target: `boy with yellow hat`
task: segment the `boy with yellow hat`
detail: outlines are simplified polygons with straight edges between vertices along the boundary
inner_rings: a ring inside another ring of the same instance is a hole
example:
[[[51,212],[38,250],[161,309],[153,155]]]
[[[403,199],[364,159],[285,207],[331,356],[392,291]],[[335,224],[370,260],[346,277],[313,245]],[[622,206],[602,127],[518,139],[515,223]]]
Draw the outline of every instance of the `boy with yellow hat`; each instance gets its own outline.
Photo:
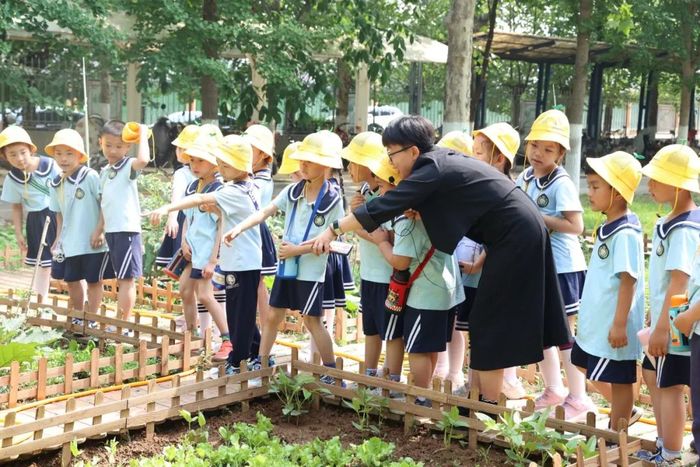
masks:
[[[70,129],[62,129],[55,134],[51,142],[45,149],[46,154],[54,159],[63,173],[55,177],[50,186],[50,209],[56,213],[58,236],[51,248],[53,255],[52,276],[67,283],[70,299],[75,310],[82,311],[85,298],[81,280],[87,281],[87,291],[88,313],[98,313],[103,294],[102,280],[114,278],[114,272],[110,264],[103,229],[100,207],[100,182],[98,173],[84,165],[88,160],[82,137],[77,131]],[[83,322],[74,320],[75,325]]]
[[[334,367],[333,343],[327,330],[321,322],[323,289],[327,264],[327,254],[317,256],[311,253],[311,245],[303,243],[322,232],[343,215],[342,201],[338,191],[332,188],[326,178],[326,168],[342,168],[341,152],[343,144],[337,135],[326,130],[307,135],[291,158],[300,161],[300,171],[304,180],[286,186],[272,202],[225,233],[224,241],[229,244],[249,229],[261,224],[279,210],[285,213],[285,232],[279,248],[280,263],[270,296],[270,316],[264,321],[260,349],[260,356],[253,361],[252,368],[261,367],[261,359],[268,358],[268,363],[273,363],[270,353],[276,337],[278,326],[284,318],[287,309],[300,310],[303,316],[304,323],[318,346],[324,366]],[[333,382],[332,378],[324,376],[323,382]]]
[[[456,130],[447,133],[438,141],[437,146],[454,150],[468,156],[474,156],[474,142],[471,136],[465,132]]]
[[[626,430],[628,426],[617,426],[621,417],[633,424],[642,413],[633,408],[633,385],[636,381],[637,361],[641,354],[641,347],[636,333],[642,329],[644,320],[644,257],[642,228],[638,218],[629,208],[642,175],[640,163],[630,154],[620,151],[598,158],[587,158],[589,168],[586,172],[591,210],[604,213],[606,220],[595,232],[595,240],[585,282],[577,324],[577,335],[571,355],[571,360],[599,390],[611,404],[610,427],[613,431]]]
[[[29,135],[23,128],[13,125],[4,129],[0,134],[0,157],[4,156],[12,167],[5,178],[0,196],[0,200],[12,205],[12,217],[17,244],[25,255],[24,264],[31,266],[38,266],[33,286],[40,304],[43,302],[49,291],[51,264],[51,252],[49,248],[44,248],[41,257],[38,257],[42,234],[46,218],[50,218],[45,241],[47,246],[53,244],[56,237],[56,222],[55,215],[49,208],[49,184],[61,171],[50,157],[36,155],[37,150]],[[26,237],[23,231],[24,210],[27,210],[26,223]]]
[[[122,134],[128,129],[121,120],[108,120],[99,131],[99,145],[108,163],[102,170],[100,175],[101,191],[101,206],[105,235],[109,250],[110,260],[118,282],[118,295],[117,299],[118,309],[124,319],[129,319],[136,300],[136,291],[135,282],[142,274],[141,217],[137,180],[140,173],[150,161],[150,153],[147,142],[148,130],[145,125],[138,125],[138,152],[136,158],[126,157],[132,145],[123,139]]]
[[[292,142],[287,146],[283,152],[282,161],[278,171],[279,174],[284,175],[289,175],[293,182],[299,182],[302,178],[300,172],[300,166],[299,161],[291,158],[291,157],[298,149],[302,142],[296,141],[298,142]]]
[[[700,212],[690,194],[700,192],[698,177],[700,173],[700,161],[696,153],[688,146],[674,144],[662,148],[642,170],[643,174],[649,178],[649,192],[657,203],[671,205],[671,212],[657,221],[652,237],[652,251],[649,263],[649,286],[651,329],[648,352],[657,362],[652,362],[648,357],[643,360],[643,375],[652,397],[657,424],[657,446],[660,450],[652,460],[671,464],[680,463],[685,417],[685,400],[683,396],[684,387],[690,384],[690,352],[676,350],[669,345],[670,333],[669,309],[672,296],[686,293],[689,277],[692,272],[695,252],[700,244]]]
[[[226,375],[240,372],[240,361],[251,359],[251,348],[254,336],[259,332],[255,323],[258,297],[257,292],[261,274],[262,262],[261,236],[257,226],[237,237],[232,243],[221,245],[216,273],[225,287],[226,299],[226,316],[231,335],[230,345],[226,359]],[[220,174],[226,182],[221,189],[212,192],[192,194],[174,203],[167,204],[151,213],[151,222],[158,224],[162,216],[174,211],[190,209],[209,204],[215,204],[222,214],[223,229],[229,230],[259,210],[258,192],[252,180],[252,147],[238,135],[229,135],[213,144],[211,152],[216,158]]]

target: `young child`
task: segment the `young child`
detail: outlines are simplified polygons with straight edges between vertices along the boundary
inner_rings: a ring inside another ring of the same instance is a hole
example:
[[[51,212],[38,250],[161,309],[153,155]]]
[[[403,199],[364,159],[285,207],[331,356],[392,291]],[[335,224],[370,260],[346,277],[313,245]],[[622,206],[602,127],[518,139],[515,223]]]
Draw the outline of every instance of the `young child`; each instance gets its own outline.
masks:
[[[12,167],[4,181],[0,200],[12,204],[12,218],[17,243],[22,252],[26,252],[24,261],[26,265],[34,267],[39,264],[34,281],[34,290],[37,294],[37,303],[43,303],[49,292],[51,265],[51,252],[50,247],[56,240],[56,218],[54,212],[49,209],[49,187],[52,180],[59,174],[60,170],[51,158],[36,155],[37,149],[27,132],[23,128],[12,125],[4,129],[0,134],[0,156],[4,156]],[[40,258],[38,254],[46,217],[50,219],[45,240],[45,245]],[[23,234],[24,210],[27,211],[25,234]]]
[[[148,128],[140,124],[138,153],[136,158],[126,157],[132,145],[122,140],[122,133],[125,127],[124,121],[110,120],[104,124],[99,134],[99,143],[108,165],[102,169],[100,176],[101,192],[101,208],[105,234],[112,266],[116,275],[118,286],[118,312],[122,319],[129,320],[136,300],[135,280],[142,276],[141,216],[137,182],[140,172],[151,161],[148,145]]]
[[[619,151],[600,158],[586,158],[590,169],[586,171],[589,199],[592,211],[604,213],[606,222],[596,230],[594,244],[583,291],[577,326],[577,336],[571,354],[572,363],[578,367],[611,404],[610,427],[614,432],[628,427],[619,425],[620,418],[632,422],[634,396],[633,385],[636,381],[637,360],[641,355],[641,347],[636,333],[643,328],[644,316],[644,257],[641,225],[637,216],[628,209],[633,200],[635,190],[641,180],[641,165],[632,155]]]
[[[649,339],[648,352],[657,362],[652,362],[648,357],[643,360],[643,378],[651,393],[658,433],[657,444],[661,451],[655,454],[651,461],[673,465],[680,464],[685,415],[684,387],[690,384],[690,355],[686,352],[679,352],[669,347],[670,330],[669,305],[672,296],[685,293],[688,286],[688,278],[692,271],[694,254],[700,244],[700,212],[694,202],[690,192],[698,192],[698,176],[700,172],[700,161],[691,147],[675,144],[662,148],[642,170],[643,174],[649,178],[649,192],[657,203],[671,205],[671,212],[657,222],[653,233],[652,248],[649,264],[649,287],[651,326],[652,331]]]
[[[534,121],[527,139],[526,156],[531,165],[515,181],[537,205],[550,232],[551,244],[560,287],[570,327],[574,328],[575,316],[578,311],[585,277],[586,263],[578,238],[583,231],[582,207],[575,186],[564,169],[559,165],[569,147],[569,122],[563,112],[553,109],[543,113]],[[545,386],[544,393],[536,399],[535,407],[539,409],[563,404],[566,418],[571,418],[590,411],[596,412],[596,407],[586,394],[585,377],[570,361],[571,344],[560,348],[569,387],[568,396],[562,381],[560,358],[556,348],[544,349],[544,359],[540,364]]]
[[[46,154],[53,157],[63,174],[55,177],[50,186],[50,209],[56,213],[58,235],[51,249],[53,254],[52,275],[55,279],[63,279],[67,284],[72,308],[79,312],[83,310],[85,298],[81,280],[87,281],[87,300],[89,313],[97,313],[103,296],[102,280],[114,278],[114,272],[110,264],[100,214],[100,181],[97,173],[83,165],[89,160],[85,152],[83,140],[79,133],[71,129],[62,129],[55,134],[51,142],[45,149]]]
[[[219,273],[223,276],[226,293],[226,316],[231,335],[232,348],[227,357],[226,375],[240,372],[239,363],[252,357],[250,351],[253,337],[257,331],[256,318],[258,286],[262,264],[262,253],[259,229],[257,226],[238,236],[230,245],[222,244],[219,259]],[[215,203],[222,213],[223,228],[228,230],[248,217],[258,211],[259,203],[256,190],[249,175],[252,171],[252,150],[249,144],[236,135],[229,135],[218,142],[212,152],[217,158],[219,171],[226,182],[221,189],[213,192],[190,195],[177,202],[163,206],[151,214],[151,221],[156,225],[160,222],[160,218],[170,212]]]
[[[297,309],[301,311],[305,325],[318,346],[323,364],[329,367],[335,367],[332,339],[321,322],[323,292],[327,255],[311,255],[311,245],[302,244],[322,232],[343,215],[342,202],[337,191],[329,188],[329,183],[325,178],[326,168],[342,168],[341,153],[342,143],[338,136],[328,131],[321,131],[306,136],[297,151],[290,157],[300,161],[300,170],[305,180],[286,186],[271,203],[227,232],[224,237],[225,243],[230,243],[248,229],[260,224],[279,210],[285,212],[285,234],[279,249],[279,258],[283,261],[274,282],[270,297],[270,316],[263,324],[260,355],[253,363],[253,368],[260,367],[260,358],[268,358],[268,362],[274,363],[269,356],[277,334],[278,326],[284,318],[286,309]],[[333,378],[323,376],[323,382],[334,382]]]
[[[406,271],[410,274],[415,272],[421,263],[425,263],[424,268],[412,284],[404,312],[403,339],[406,351],[409,355],[409,366],[414,378],[414,384],[420,387],[430,387],[437,360],[438,353],[446,350],[446,345],[451,339],[456,309],[465,299],[456,257],[437,250],[432,246],[421,219],[409,219],[402,216],[396,219],[393,227],[394,233],[394,246],[389,241],[388,231],[379,228],[371,234],[388,263],[397,271]],[[405,174],[397,171],[387,157],[372,165],[371,169],[377,176],[382,194],[392,189]],[[415,403],[428,406],[430,401],[418,396]]]
[[[190,169],[184,157],[184,153],[187,147],[192,144],[198,135],[199,129],[198,125],[187,125],[178,136],[171,144],[175,146],[176,150],[176,157],[179,163],[184,164],[174,172],[172,178],[171,203],[175,203],[184,197],[187,188],[195,178]],[[185,214],[181,211],[171,211],[168,216],[165,227],[164,238],[156,258],[156,264],[163,267],[168,265],[175,254],[181,247],[183,224],[185,220]]]

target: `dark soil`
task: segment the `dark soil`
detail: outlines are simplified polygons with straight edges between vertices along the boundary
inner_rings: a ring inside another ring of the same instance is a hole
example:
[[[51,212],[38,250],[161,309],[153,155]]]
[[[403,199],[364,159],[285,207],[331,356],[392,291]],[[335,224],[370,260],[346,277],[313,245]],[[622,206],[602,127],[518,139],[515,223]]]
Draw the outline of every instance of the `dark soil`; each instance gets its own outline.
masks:
[[[323,439],[339,436],[344,445],[360,443],[371,435],[359,432],[351,423],[357,419],[352,411],[322,402],[320,409],[301,416],[297,425],[295,420],[287,421],[282,415],[280,402],[275,398],[269,397],[250,402],[250,411],[242,412],[239,404],[223,409],[205,413],[211,442],[215,444],[219,441],[218,428],[238,422],[255,423],[258,410],[270,418],[275,426],[274,433],[287,443],[306,443],[317,437]],[[426,466],[476,465],[485,466],[500,466],[507,463],[507,456],[496,447],[480,446],[477,450],[468,450],[455,440],[449,448],[444,447],[442,433],[433,431],[422,425],[416,425],[409,435],[404,435],[402,423],[389,420],[384,422],[380,438],[395,444],[394,458],[407,457],[424,462]],[[154,438],[147,442],[144,429],[116,436],[119,443],[116,457],[117,465],[127,465],[131,460],[162,453],[164,446],[177,443],[188,430],[188,424],[181,419],[156,425]],[[109,465],[105,443],[116,435],[110,435],[105,439],[88,441],[79,446],[82,460],[98,460],[100,465]],[[60,450],[12,463],[16,466],[47,467],[60,466]]]

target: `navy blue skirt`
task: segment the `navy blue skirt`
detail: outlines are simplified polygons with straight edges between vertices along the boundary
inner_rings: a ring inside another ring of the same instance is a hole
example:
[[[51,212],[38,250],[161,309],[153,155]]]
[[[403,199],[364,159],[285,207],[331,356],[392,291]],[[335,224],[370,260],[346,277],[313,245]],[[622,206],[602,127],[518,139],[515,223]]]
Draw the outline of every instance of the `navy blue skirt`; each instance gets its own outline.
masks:
[[[273,238],[267,225],[264,222],[260,224],[260,228],[262,245],[262,267],[261,274],[264,276],[275,275],[277,271],[277,257]]]
[[[185,218],[185,214],[180,210],[177,217],[178,227],[179,225],[177,236],[173,238],[167,235],[164,238],[160,248],[159,248],[156,259],[156,265],[163,267],[168,265],[177,251],[181,247],[183,226]]]
[[[52,261],[51,245],[55,242],[56,236],[56,217],[54,212],[47,208],[40,211],[30,212],[27,214],[26,227],[26,232],[27,252],[24,261],[26,265],[35,266],[38,259],[41,267],[51,267]],[[51,219],[45,240],[45,245],[40,259],[38,256],[45,220],[47,216]]]

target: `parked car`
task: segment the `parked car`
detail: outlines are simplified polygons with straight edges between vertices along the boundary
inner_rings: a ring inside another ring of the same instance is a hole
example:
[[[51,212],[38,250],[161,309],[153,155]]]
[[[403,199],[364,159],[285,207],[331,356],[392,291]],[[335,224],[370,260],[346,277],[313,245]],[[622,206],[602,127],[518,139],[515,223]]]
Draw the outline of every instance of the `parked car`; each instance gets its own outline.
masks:
[[[369,109],[367,118],[368,128],[373,131],[381,131],[393,120],[403,115],[403,112],[397,107],[386,105],[381,106],[376,106]]]

